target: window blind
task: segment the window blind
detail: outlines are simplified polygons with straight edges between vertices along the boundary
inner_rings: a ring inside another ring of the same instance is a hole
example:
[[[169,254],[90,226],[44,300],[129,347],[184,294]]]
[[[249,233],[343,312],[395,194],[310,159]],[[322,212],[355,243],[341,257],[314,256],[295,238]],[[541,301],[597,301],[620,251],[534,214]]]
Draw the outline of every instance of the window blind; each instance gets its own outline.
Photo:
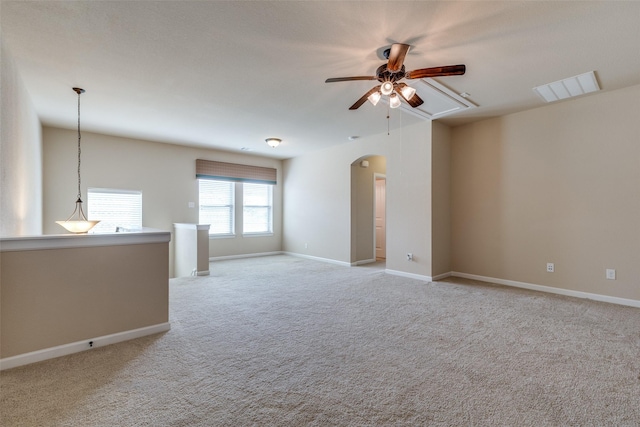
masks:
[[[199,179],[199,224],[210,224],[209,234],[229,235],[234,233],[234,183],[226,181],[216,181]]]
[[[270,185],[247,183],[243,183],[243,233],[272,233],[272,186]]]
[[[277,170],[273,168],[237,164],[197,159],[196,162],[196,179],[254,183],[263,184],[270,184],[275,185],[277,182]]]
[[[88,208],[87,213],[88,219],[102,221],[93,228],[92,232],[97,233],[113,233],[119,227],[129,230],[142,229],[142,193],[139,191],[99,188],[88,188]]]

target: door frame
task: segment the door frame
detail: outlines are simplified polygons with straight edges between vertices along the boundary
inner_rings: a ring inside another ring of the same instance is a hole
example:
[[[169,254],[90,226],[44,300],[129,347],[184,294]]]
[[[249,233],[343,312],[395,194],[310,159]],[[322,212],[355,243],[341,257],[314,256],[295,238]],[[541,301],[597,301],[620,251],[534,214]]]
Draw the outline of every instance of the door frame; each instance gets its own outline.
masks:
[[[385,260],[386,258],[386,174],[380,173],[373,173],[373,190],[374,194],[373,201],[373,238],[373,259],[377,262],[376,239],[376,219],[375,221],[376,213],[376,209],[378,201],[377,199],[376,184],[377,180],[385,180],[385,203],[384,207],[385,215],[385,222],[384,226],[385,238]]]

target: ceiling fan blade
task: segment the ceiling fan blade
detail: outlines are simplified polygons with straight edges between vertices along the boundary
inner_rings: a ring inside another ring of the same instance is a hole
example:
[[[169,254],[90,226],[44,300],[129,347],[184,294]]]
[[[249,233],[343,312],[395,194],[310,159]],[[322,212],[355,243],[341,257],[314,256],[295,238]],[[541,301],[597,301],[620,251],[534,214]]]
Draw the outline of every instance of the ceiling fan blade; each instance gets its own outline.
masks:
[[[466,70],[466,66],[463,64],[457,65],[427,68],[410,71],[405,74],[405,77],[409,79],[415,79],[433,77],[443,76],[458,75],[463,75]]]
[[[368,80],[377,80],[377,77],[373,76],[355,76],[353,77],[346,77],[330,78],[326,79],[325,83],[339,82],[346,81]]]
[[[357,109],[366,102],[369,96],[380,89],[380,85],[378,85],[370,90],[366,93],[348,109],[351,110],[355,110]]]
[[[401,83],[396,84],[394,88],[395,88],[397,94],[404,100],[413,108],[415,108],[419,106],[425,102],[419,97],[417,93],[414,94],[411,98],[407,99],[403,94],[401,90],[408,85],[405,85],[407,84],[401,82]]]
[[[396,43],[394,43],[391,47],[389,56],[388,60],[387,69],[392,72],[397,71],[401,69],[406,55],[411,45]]]

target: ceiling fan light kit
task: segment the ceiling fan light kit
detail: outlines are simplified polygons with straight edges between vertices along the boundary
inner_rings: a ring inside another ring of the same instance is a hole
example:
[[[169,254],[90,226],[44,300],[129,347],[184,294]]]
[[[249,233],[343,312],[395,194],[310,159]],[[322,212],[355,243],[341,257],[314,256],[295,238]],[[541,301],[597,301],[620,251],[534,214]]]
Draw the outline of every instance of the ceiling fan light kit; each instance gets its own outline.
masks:
[[[391,108],[399,107],[402,99],[414,109],[425,102],[417,94],[415,89],[400,80],[405,79],[420,79],[464,74],[466,70],[465,64],[418,69],[406,72],[403,63],[410,46],[402,43],[395,43],[389,49],[384,50],[384,55],[389,61],[377,68],[375,76],[361,76],[330,78],[325,83],[362,80],[378,80],[381,84],[373,88],[352,105],[349,109],[354,110],[358,108],[368,99],[375,107],[382,95],[389,96],[389,104]]]
[[[400,98],[394,93],[392,93],[389,98],[389,104],[390,108],[398,108],[401,104]]]
[[[368,99],[375,107],[381,98],[381,92],[377,91],[369,95],[367,99]]]
[[[407,85],[401,89],[401,92],[404,98],[408,100],[410,100],[416,94],[416,90],[413,88]]]
[[[390,81],[386,81],[381,85],[381,89],[380,91],[382,95],[389,96],[393,91],[394,87],[392,82]]]

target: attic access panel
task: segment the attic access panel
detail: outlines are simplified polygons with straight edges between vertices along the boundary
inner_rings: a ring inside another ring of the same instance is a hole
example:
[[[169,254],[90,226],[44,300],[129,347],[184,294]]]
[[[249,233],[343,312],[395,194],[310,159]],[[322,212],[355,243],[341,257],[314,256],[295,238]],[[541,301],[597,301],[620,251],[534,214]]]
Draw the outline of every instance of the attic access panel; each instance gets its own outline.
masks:
[[[423,99],[424,103],[418,107],[414,108],[403,102],[400,108],[407,112],[422,118],[432,120],[458,113],[468,109],[478,107],[474,103],[462,97],[448,88],[431,78],[412,80],[411,86],[416,89],[416,93]]]

